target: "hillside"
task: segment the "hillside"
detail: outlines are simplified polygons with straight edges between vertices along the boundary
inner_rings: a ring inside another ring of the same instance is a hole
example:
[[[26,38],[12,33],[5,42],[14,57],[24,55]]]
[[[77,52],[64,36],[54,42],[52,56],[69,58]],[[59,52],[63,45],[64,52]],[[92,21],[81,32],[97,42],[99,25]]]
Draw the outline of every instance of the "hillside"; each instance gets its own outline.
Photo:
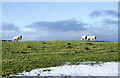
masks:
[[[72,64],[79,64],[76,62],[93,61],[100,63],[99,62],[99,61],[106,62],[114,61],[118,61],[118,42],[114,42],[98,41],[59,41],[55,40],[57,41],[21,41],[17,42],[9,41],[3,41],[2,44],[2,75],[4,76],[12,74],[16,74],[23,71],[29,71],[33,69],[40,68],[50,67],[59,66],[64,64],[64,62],[69,62]]]

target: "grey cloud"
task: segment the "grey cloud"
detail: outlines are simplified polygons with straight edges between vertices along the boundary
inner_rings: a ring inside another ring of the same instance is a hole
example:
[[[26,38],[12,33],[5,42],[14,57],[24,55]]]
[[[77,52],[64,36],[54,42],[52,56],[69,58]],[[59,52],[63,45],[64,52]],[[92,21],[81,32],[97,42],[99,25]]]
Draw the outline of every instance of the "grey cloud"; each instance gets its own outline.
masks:
[[[95,10],[97,11],[93,11],[90,15],[92,17],[93,17],[106,16],[106,15],[109,16],[118,17],[118,13],[116,11],[112,10],[103,10],[99,11],[101,10]]]
[[[11,23],[4,23],[6,22],[2,23],[2,39],[11,39],[15,36],[22,33],[20,30],[20,28]]]
[[[104,10],[104,13],[108,15],[110,15],[116,17],[118,16],[118,13],[116,11],[110,10]]]
[[[105,19],[101,22],[103,22],[103,25],[114,26],[112,25],[118,26],[118,21],[117,20]]]
[[[11,31],[9,30],[14,31],[19,31],[20,30],[19,27],[18,27],[11,23],[2,23],[2,30],[5,31]]]
[[[2,39],[6,39],[4,40],[8,39],[12,40],[14,36],[19,35],[23,35],[21,31],[14,31],[9,30],[5,31],[2,31]]]
[[[117,41],[118,39],[118,28],[113,28],[109,29],[111,28],[99,27],[94,27],[92,28],[87,31],[85,31],[85,34],[90,35],[94,35],[98,38],[95,40],[102,41]]]
[[[102,15],[102,12],[97,10],[95,11],[94,11],[89,15],[92,17],[97,17]]]
[[[63,20],[63,21],[49,22],[36,22],[26,27],[32,28],[36,30],[45,30],[58,31],[77,31],[86,30],[85,26],[90,26],[90,24],[76,21],[77,20]]]
[[[80,37],[83,35],[88,35],[86,36],[93,35],[97,36],[97,38],[96,40],[100,40],[105,41],[103,40],[108,41],[117,41],[118,37],[118,32],[117,31],[118,29],[117,28],[111,29],[107,28],[103,28],[99,27],[101,28],[95,27],[93,28],[91,28],[86,31],[87,30],[79,31],[71,31],[57,32],[49,32],[51,31],[43,32],[39,31],[26,33],[24,35],[24,40],[80,40]]]
[[[15,28],[4,29],[4,31],[2,33],[2,39],[12,39],[14,36],[19,34],[23,36],[23,41],[26,40],[80,40],[80,37],[85,34],[86,35],[95,35],[97,36],[97,40],[106,40],[115,41],[119,38],[117,38],[118,34],[117,29],[118,31],[117,26],[115,29],[115,27],[111,29],[110,28],[100,27],[99,26],[87,28],[84,26],[88,26],[91,24],[75,21],[77,20],[68,20],[66,21],[67,20],[63,21],[49,22],[36,22],[26,27],[27,28],[34,29],[35,31],[32,30],[25,32],[25,29],[24,31],[19,30],[19,28],[14,25],[14,24],[10,26],[12,26]],[[113,20],[105,19],[103,22],[107,24],[108,23],[109,25],[109,23],[113,25],[116,24],[116,20]],[[18,30],[20,31],[14,31],[17,30]]]

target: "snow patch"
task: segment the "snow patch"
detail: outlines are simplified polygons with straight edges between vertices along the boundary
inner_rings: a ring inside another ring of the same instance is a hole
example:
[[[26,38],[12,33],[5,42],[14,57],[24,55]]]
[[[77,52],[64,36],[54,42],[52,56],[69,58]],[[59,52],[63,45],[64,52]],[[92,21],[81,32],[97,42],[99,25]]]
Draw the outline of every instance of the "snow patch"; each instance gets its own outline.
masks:
[[[118,76],[118,62],[107,62],[105,63],[97,65],[99,64],[92,65],[94,66],[89,65],[85,65],[81,64],[77,65],[66,65],[55,67],[42,68],[38,68],[30,71],[31,72],[27,72],[17,73],[20,75],[13,75],[16,76]],[[45,70],[48,69],[52,71],[42,71]],[[12,74],[11,76],[13,76]]]

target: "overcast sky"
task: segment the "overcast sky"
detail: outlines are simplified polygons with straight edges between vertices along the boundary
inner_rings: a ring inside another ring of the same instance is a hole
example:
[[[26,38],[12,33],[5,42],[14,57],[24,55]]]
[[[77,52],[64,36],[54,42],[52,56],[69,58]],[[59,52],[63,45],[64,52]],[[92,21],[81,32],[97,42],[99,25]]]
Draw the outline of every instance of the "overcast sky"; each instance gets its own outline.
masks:
[[[95,35],[97,36],[97,40],[114,41],[117,41],[118,39],[118,21],[117,23],[118,17],[118,3],[116,2],[3,2],[2,5],[2,22],[3,20],[2,29],[2,39],[12,39],[14,36],[19,35],[19,34],[23,36],[23,40],[80,40],[80,37],[83,35]]]

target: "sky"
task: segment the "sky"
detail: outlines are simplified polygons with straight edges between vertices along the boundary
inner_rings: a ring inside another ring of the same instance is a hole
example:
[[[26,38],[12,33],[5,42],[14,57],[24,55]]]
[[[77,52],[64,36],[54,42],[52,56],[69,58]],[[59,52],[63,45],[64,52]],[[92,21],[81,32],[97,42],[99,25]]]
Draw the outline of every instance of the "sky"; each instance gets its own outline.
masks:
[[[2,5],[2,39],[13,39],[14,36],[19,35],[19,34],[23,36],[23,41],[34,40],[34,41],[45,40],[80,40],[80,37],[83,35],[88,35],[86,36],[93,35],[94,35],[98,38],[95,40],[110,41],[117,41],[118,39],[118,3],[116,2],[3,2]]]

